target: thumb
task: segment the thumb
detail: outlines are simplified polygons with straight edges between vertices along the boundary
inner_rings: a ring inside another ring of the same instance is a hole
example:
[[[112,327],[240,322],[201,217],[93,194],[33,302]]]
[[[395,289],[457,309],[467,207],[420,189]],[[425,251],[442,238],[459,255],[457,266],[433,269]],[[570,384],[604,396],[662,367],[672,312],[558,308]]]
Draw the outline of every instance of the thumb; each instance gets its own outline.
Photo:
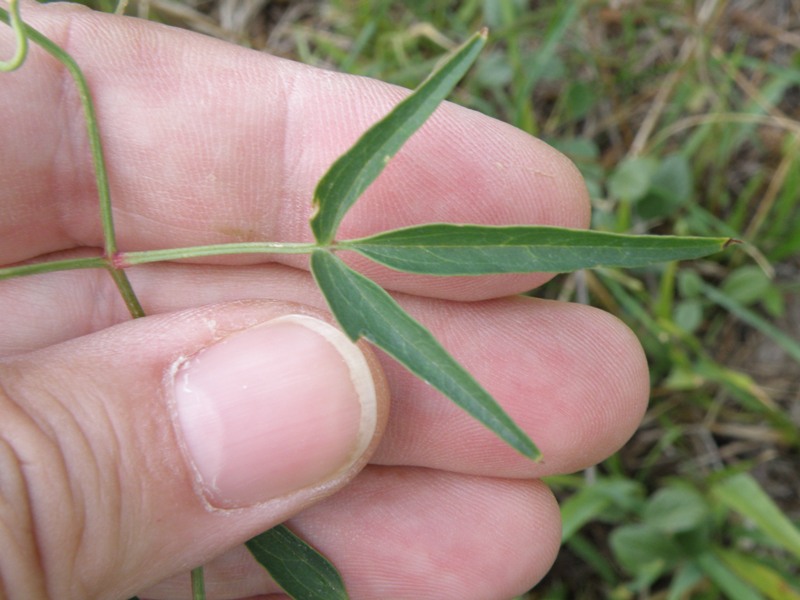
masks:
[[[49,598],[126,597],[147,586],[198,565],[278,523],[344,485],[363,466],[377,442],[386,414],[387,392],[376,361],[318,315],[304,308],[264,302],[242,302],[135,320],[81,338],[0,362],[0,588],[8,598]]]

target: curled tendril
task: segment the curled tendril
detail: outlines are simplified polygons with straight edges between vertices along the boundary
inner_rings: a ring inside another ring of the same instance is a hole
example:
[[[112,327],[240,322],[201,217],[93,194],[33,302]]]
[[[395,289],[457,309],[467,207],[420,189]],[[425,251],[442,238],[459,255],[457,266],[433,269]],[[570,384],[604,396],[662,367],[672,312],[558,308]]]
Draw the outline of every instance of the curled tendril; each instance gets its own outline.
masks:
[[[16,46],[15,53],[9,61],[4,61],[0,60],[0,71],[5,72],[13,71],[19,68],[23,63],[27,55],[28,46],[28,42],[23,23],[20,16],[18,0],[9,0],[10,25],[14,32],[16,40]]]

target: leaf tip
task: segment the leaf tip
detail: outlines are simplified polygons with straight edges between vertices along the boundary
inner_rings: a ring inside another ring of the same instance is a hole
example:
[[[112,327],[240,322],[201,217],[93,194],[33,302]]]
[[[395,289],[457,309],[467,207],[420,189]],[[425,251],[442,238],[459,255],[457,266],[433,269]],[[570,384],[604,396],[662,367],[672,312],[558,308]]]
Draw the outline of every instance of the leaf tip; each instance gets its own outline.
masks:
[[[543,461],[543,455],[539,449],[529,436],[520,430],[519,429],[517,438],[513,440],[508,438],[503,438],[507,443],[525,457],[529,459],[533,462],[538,463]]]
[[[489,31],[488,27],[484,26],[479,30],[478,35],[485,41],[488,37]]]
[[[542,463],[544,460],[543,456],[540,450],[535,445],[531,448],[525,450],[527,451],[523,453],[525,457],[529,459],[535,463]]]
[[[743,242],[744,241],[734,238],[729,238],[722,244],[722,249],[728,248],[729,246],[734,245],[742,244]]]

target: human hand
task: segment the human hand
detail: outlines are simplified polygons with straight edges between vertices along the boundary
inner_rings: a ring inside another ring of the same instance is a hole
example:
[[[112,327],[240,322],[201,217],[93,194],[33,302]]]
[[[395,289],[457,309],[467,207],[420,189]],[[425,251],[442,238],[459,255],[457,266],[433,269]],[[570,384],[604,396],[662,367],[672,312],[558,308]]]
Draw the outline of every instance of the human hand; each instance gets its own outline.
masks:
[[[292,528],[324,552],[342,572],[353,598],[508,598],[525,590],[546,573],[561,539],[557,506],[539,477],[593,465],[619,447],[639,423],[647,395],[647,368],[634,335],[610,316],[588,307],[512,296],[546,281],[546,275],[437,278],[396,273],[354,260],[353,264],[386,287],[476,376],[542,449],[546,460],[536,465],[518,455],[477,423],[383,355],[359,354],[317,320],[327,339],[280,316],[328,318],[302,258],[231,258],[133,268],[128,272],[149,316],[132,322],[106,273],[76,270],[0,283],[0,368],[3,498],[0,574],[8,597],[123,598],[138,592],[149,598],[188,598],[188,569],[206,563],[208,598],[241,598],[280,592],[240,546],[243,541],[290,517]],[[296,242],[310,239],[307,223],[313,186],[333,160],[405,93],[379,82],[320,71],[180,31],[60,5],[24,4],[23,16],[73,55],[86,74],[94,95],[108,162],[120,248],[138,250],[259,239]],[[531,223],[579,227],[588,223],[588,204],[580,177],[562,156],[517,130],[462,108],[447,104],[414,136],[350,213],[340,229],[348,238],[422,222]],[[35,48],[23,69],[3,76],[0,92],[0,263],[95,253],[103,244],[88,150],[75,90],[59,66]],[[330,340],[349,355],[351,368],[375,384],[375,425],[358,427],[370,386],[359,397]],[[216,431],[184,405],[202,393],[224,403],[227,432]],[[241,390],[246,383],[264,387],[254,399]],[[7,54],[12,37],[2,29],[0,49]],[[393,415],[382,431],[390,395]]]

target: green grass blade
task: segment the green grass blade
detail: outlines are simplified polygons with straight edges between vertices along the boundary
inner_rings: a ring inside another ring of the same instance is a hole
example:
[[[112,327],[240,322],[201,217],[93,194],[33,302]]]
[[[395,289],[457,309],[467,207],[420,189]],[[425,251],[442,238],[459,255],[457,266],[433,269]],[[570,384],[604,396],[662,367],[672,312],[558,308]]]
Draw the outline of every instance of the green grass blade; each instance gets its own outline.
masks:
[[[321,554],[283,525],[279,525],[245,542],[247,547],[256,559],[289,596],[295,600],[346,600],[348,596],[341,576],[333,565]]]
[[[568,549],[599,576],[606,583],[611,587],[616,587],[619,582],[619,577],[617,571],[613,562],[606,551],[588,538],[579,534],[574,534],[565,543]]]
[[[744,472],[725,479],[715,485],[712,490],[712,494],[717,500],[740,514],[747,519],[751,521],[768,536],[774,542],[787,550],[800,560],[800,531],[764,491],[754,478]]]
[[[566,542],[579,530],[588,523],[604,515],[608,515],[614,510],[624,509],[625,505],[622,501],[623,497],[627,502],[634,501],[641,493],[634,481],[627,479],[602,479],[580,489],[561,503],[562,531],[562,542]]]
[[[685,600],[691,597],[691,593],[698,585],[704,577],[703,573],[696,564],[691,561],[677,567],[670,583],[668,594],[665,600]]]
[[[317,250],[312,253],[311,264],[312,272],[333,313],[348,336],[355,341],[362,336],[389,354],[416,375],[440,391],[519,452],[532,459],[538,459],[540,454],[536,446],[470,374],[453,359],[428,330],[407,314],[391,296],[378,285],[351,269],[329,251]]]
[[[372,127],[343,155],[336,161],[318,183],[313,200],[316,211],[310,222],[316,240],[321,244],[328,244],[333,240],[342,218],[359,197],[384,169],[388,161],[427,119],[463,76],[477,57],[486,40],[486,31],[473,36],[458,49],[409,96],[395,107],[387,116]]]
[[[593,493],[593,488],[587,487],[574,494],[562,503],[561,509],[562,525],[562,543],[570,540],[574,534],[586,524],[607,512],[611,502],[609,498]]]
[[[716,584],[723,593],[723,597],[733,600],[764,600],[763,596],[748,585],[727,567],[716,555],[711,552],[706,552],[699,555],[695,560],[697,564],[712,582]]]
[[[784,575],[767,563],[760,561],[745,553],[733,550],[719,548],[715,552],[733,572],[771,600],[800,600],[800,590],[793,588]]]
[[[523,79],[521,83],[515,85],[514,104],[515,111],[513,124],[532,134],[537,134],[532,112],[531,100],[535,86],[542,78],[546,74],[548,66],[552,65],[558,51],[559,46],[565,35],[578,16],[584,4],[584,0],[575,0],[557,6],[563,11],[558,16],[538,49],[532,61],[516,65]]]
[[[731,242],[728,238],[683,237],[675,236],[640,236],[540,226],[513,226],[507,227],[443,224],[432,224],[394,230],[366,238],[341,242],[338,247],[356,251],[369,258],[397,270],[445,276],[532,272],[562,272],[595,267],[639,267],[658,262],[691,259],[715,253]]]
[[[700,283],[701,292],[712,301],[728,310],[732,314],[770,338],[794,360],[800,363],[800,343],[782,331],[777,327],[756,313],[709,284]]]

